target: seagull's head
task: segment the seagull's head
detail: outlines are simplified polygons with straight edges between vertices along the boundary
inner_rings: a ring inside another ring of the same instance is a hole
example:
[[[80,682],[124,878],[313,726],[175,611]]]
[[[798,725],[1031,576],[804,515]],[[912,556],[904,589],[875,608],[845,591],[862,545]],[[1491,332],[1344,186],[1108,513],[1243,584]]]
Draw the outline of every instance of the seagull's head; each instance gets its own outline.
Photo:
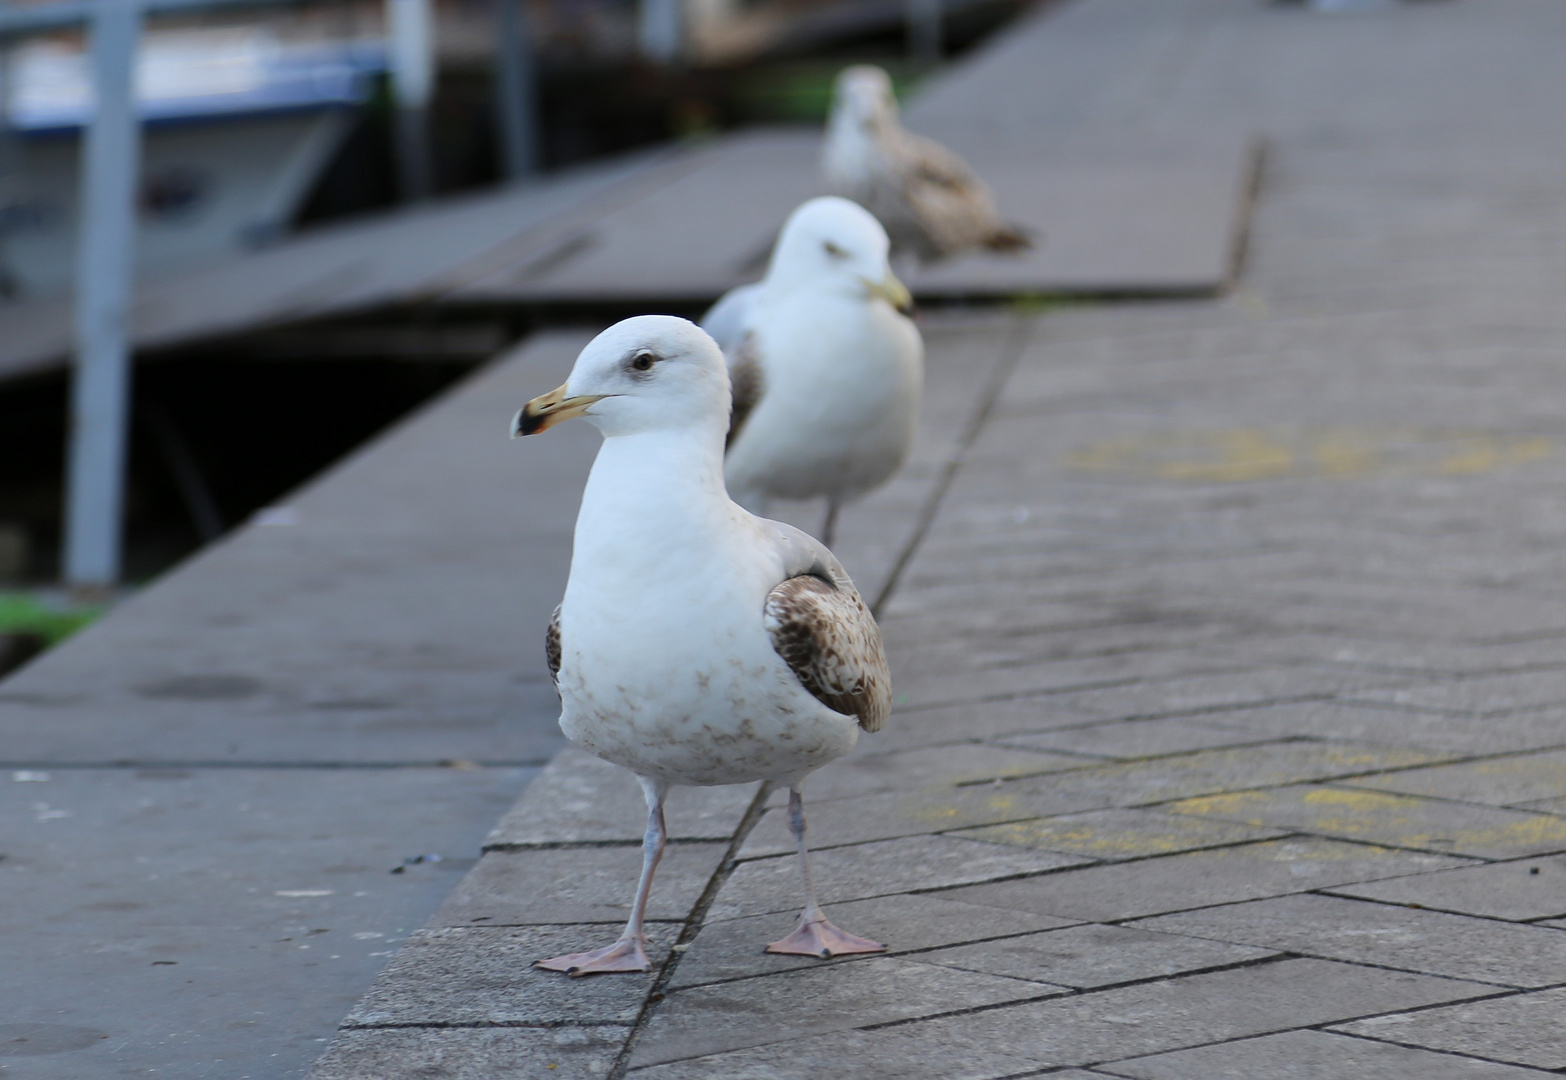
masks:
[[[890,77],[882,68],[874,65],[853,65],[842,70],[836,78],[831,109],[831,123],[835,125],[849,125],[872,131],[897,122],[898,109]]]
[[[890,270],[888,236],[878,220],[858,204],[837,196],[823,196],[806,201],[791,214],[780,234],[769,265],[765,289],[786,292],[801,288],[880,298],[906,314],[912,311],[912,300],[908,290]]]
[[[606,436],[628,435],[653,430],[708,425],[727,430],[731,396],[723,354],[712,338],[690,321],[672,316],[646,315],[623,320],[600,333],[581,351],[565,384],[530,401],[513,417],[511,437],[540,433],[566,419],[585,417]]]

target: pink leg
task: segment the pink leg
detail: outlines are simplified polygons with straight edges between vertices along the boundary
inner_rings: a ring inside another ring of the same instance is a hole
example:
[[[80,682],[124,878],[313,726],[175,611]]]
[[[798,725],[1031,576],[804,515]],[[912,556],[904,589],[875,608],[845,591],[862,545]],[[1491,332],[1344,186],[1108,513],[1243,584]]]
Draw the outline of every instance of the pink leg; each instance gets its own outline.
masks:
[[[644,862],[629,922],[618,940],[605,948],[535,961],[534,967],[569,973],[573,978],[598,973],[645,972],[651,968],[645,952],[646,940],[643,922],[654,872],[665,848],[666,838],[663,803],[669,785],[661,782],[639,777],[645,792],[649,809],[649,820],[644,839]]]
[[[823,958],[847,954],[884,952],[888,946],[842,931],[829,921],[817,901],[810,870],[805,838],[806,826],[801,792],[797,785],[790,790],[789,810],[790,828],[798,844],[807,902],[796,930],[785,938],[769,944],[766,951],[770,953],[816,956]]]

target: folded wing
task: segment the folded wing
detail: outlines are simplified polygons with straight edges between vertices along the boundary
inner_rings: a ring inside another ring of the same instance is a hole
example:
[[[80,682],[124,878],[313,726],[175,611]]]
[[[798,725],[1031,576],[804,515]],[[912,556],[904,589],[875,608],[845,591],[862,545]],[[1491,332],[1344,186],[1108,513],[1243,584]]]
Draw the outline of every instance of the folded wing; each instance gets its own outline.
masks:
[[[890,680],[878,626],[852,584],[839,585],[811,573],[788,578],[768,593],[763,617],[774,647],[806,689],[821,703],[843,715],[855,717],[863,729],[872,733],[883,726],[890,713]]]

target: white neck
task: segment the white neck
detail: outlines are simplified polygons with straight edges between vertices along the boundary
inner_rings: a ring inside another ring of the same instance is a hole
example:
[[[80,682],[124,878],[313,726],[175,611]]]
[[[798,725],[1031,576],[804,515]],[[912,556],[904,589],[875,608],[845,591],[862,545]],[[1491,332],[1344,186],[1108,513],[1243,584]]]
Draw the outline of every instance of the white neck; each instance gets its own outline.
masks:
[[[738,509],[728,496],[723,479],[724,432],[714,427],[667,429],[604,438],[583,494],[576,530],[572,566],[573,579],[581,572],[616,577],[636,565],[644,573],[661,558],[672,565],[654,569],[687,575],[700,570],[700,560],[730,528]]]

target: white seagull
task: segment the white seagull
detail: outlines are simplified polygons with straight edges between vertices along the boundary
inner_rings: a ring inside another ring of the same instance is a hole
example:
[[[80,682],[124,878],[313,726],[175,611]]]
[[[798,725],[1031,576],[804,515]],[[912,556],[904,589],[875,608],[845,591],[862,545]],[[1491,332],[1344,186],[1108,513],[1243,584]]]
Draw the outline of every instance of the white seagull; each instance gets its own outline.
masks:
[[[884,224],[897,255],[909,254],[926,263],[977,248],[1016,253],[1033,245],[1027,234],[1001,218],[989,189],[961,157],[933,141],[906,131],[898,120],[898,108],[887,73],[874,65],[854,65],[843,70],[837,77],[821,160],[822,172],[830,190],[864,205]]]
[[[801,783],[810,772],[853,749],[860,729],[879,730],[890,710],[889,677],[877,625],[841,565],[824,546],[792,526],[755,517],[729,499],[723,480],[723,454],[730,409],[729,383],[721,351],[710,337],[685,319],[645,315],[614,324],[583,348],[565,385],[526,404],[513,421],[512,436],[538,433],[569,417],[585,417],[605,436],[582,497],[566,594],[549,627],[546,652],[562,703],[561,728],[574,743],[637,775],[649,806],[643,866],[629,922],[619,940],[604,948],[537,961],[539,967],[576,974],[648,970],[643,919],[654,871],[665,845],[662,803],[670,785],[719,785],[771,780],[790,785],[789,814],[803,869],[806,904],[796,931],[767,947],[770,952],[817,956],[884,951],[884,945],[846,933],[829,922],[816,901],[806,852]]]
[[[905,461],[915,437],[923,379],[923,345],[918,329],[904,312],[911,307],[910,294],[889,268],[887,234],[869,212],[844,198],[818,197],[799,206],[784,225],[762,282],[733,290],[708,312],[703,324],[725,348],[733,389],[733,412],[724,471],[729,490],[737,502],[756,513],[764,513],[769,497],[801,499],[825,497],[828,506],[820,540],[830,546],[839,506],[885,483]]]

